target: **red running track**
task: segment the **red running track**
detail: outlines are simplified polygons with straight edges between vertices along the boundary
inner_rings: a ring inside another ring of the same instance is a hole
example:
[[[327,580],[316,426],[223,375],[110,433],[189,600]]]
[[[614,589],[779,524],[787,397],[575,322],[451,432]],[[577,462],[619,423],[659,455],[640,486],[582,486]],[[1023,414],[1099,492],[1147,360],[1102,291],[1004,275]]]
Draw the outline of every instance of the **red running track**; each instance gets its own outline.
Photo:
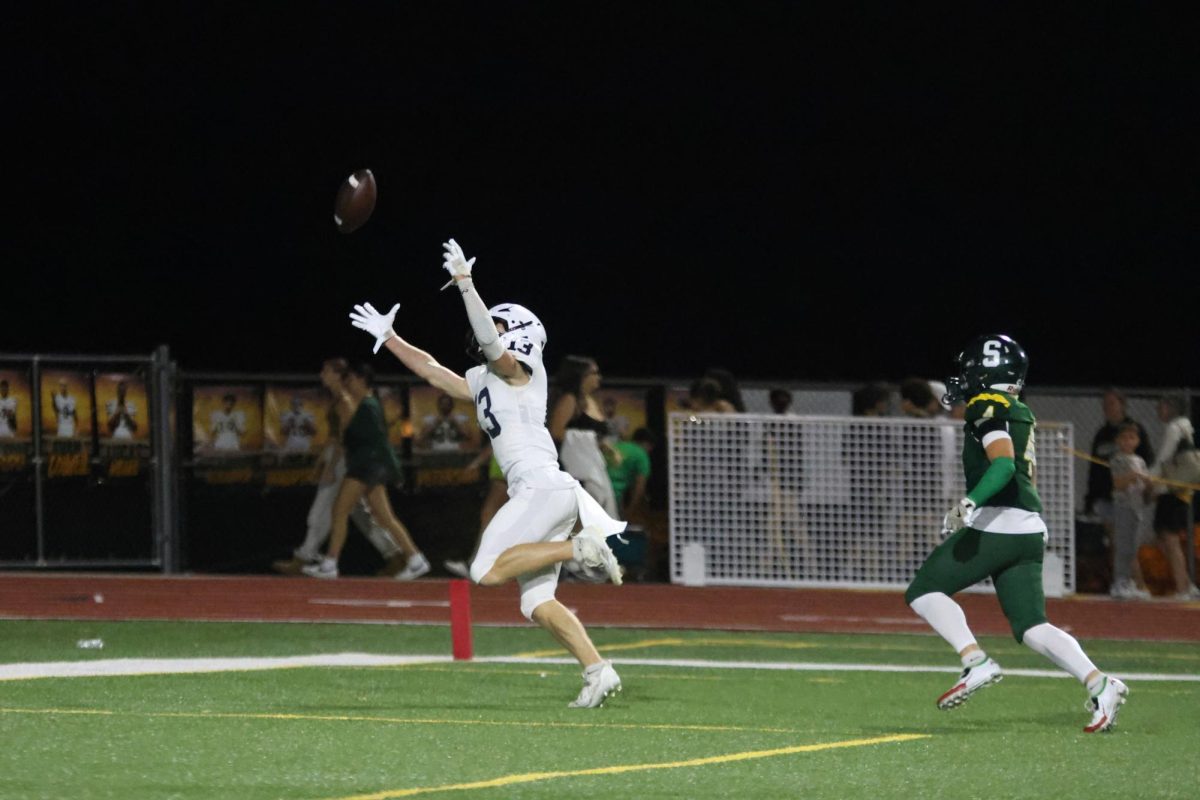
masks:
[[[448,581],[434,579],[403,583],[384,579],[346,578],[334,580],[265,576],[140,576],[68,573],[0,573],[0,619],[42,619],[287,621],[449,624]],[[927,626],[906,607],[900,592],[846,590],[686,587],[665,584],[597,585],[565,583],[558,594],[590,626],[810,632],[928,633]],[[1093,595],[1047,601],[1049,619],[1080,637],[1200,642],[1200,603],[1118,602]],[[471,587],[473,623],[487,625],[527,624],[519,614],[517,589],[513,585],[497,588]],[[959,596],[976,634],[1006,635],[1010,632],[993,595],[965,593]]]

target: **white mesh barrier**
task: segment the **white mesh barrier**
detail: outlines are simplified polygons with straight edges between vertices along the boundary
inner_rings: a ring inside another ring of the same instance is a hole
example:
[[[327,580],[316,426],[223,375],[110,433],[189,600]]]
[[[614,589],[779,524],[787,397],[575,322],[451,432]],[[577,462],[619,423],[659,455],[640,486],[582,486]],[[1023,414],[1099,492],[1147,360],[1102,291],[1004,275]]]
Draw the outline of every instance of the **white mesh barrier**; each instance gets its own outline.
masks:
[[[886,418],[706,414],[695,416],[675,411],[668,424],[672,581],[732,585],[879,587],[905,586],[930,551],[940,542],[942,516],[965,492],[960,456],[963,436],[962,423]],[[1070,424],[1038,423],[1036,440],[1036,478],[1050,535],[1047,570],[1054,581],[1061,567],[1065,592],[1074,590],[1072,431]]]

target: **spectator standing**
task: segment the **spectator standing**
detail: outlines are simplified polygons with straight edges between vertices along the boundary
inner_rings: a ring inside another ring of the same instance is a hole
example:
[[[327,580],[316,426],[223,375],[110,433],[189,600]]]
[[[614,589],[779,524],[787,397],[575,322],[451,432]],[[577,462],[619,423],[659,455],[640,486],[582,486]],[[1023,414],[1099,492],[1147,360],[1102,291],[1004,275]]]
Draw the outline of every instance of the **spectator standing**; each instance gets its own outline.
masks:
[[[465,449],[473,449],[474,439],[468,417],[464,414],[455,411],[455,400],[446,393],[442,393],[436,399],[436,413],[425,416],[422,422],[422,426],[416,437],[414,444],[417,449],[428,450],[439,452],[455,452]]]
[[[770,390],[768,400],[773,413],[779,415],[788,415],[793,402],[793,396],[791,392],[782,388],[775,388]]]
[[[718,382],[711,378],[701,377],[690,386],[686,409],[698,413],[736,413],[736,407],[729,401],[721,396],[721,388]]]
[[[1140,443],[1139,426],[1133,421],[1121,423],[1116,438],[1117,452],[1109,462],[1113,489],[1112,512],[1113,582],[1109,593],[1117,599],[1149,599],[1150,594],[1145,588],[1137,554],[1147,504],[1152,497],[1153,489],[1146,463],[1136,452]]]
[[[1200,590],[1190,580],[1181,542],[1185,537],[1193,494],[1191,490],[1163,486],[1156,502],[1154,517],[1154,529],[1166,557],[1171,575],[1176,587],[1176,599],[1182,601],[1200,598]],[[1151,474],[1161,478],[1164,465],[1182,448],[1194,447],[1194,430],[1191,421],[1185,414],[1186,403],[1181,395],[1165,395],[1158,402],[1158,417],[1166,426]]]
[[[654,448],[657,439],[650,430],[644,427],[636,430],[631,441],[619,441],[615,446],[621,456],[619,463],[609,465],[608,472],[617,502],[621,511],[621,519],[629,521],[643,521],[646,495],[646,486],[651,470],[650,453]]]
[[[746,407],[739,388],[735,379],[731,372],[722,368],[709,368],[702,377],[715,381],[720,388],[719,396],[730,404],[736,413],[746,413]]]
[[[606,439],[609,428],[596,394],[601,384],[600,370],[595,360],[588,357],[566,356],[556,377],[556,383],[559,395],[550,414],[548,428],[559,450],[560,460],[565,471],[577,480],[611,517],[617,518],[619,510],[607,469],[609,463],[620,464],[620,455]]]
[[[1118,451],[1116,440],[1121,426],[1129,422],[1136,426],[1139,442],[1136,453],[1146,465],[1155,463],[1155,455],[1145,428],[1127,414],[1127,400],[1123,392],[1115,388],[1108,388],[1102,395],[1102,406],[1105,422],[1096,432],[1092,441],[1091,456],[1108,463]],[[1100,519],[1111,542],[1113,509],[1113,474],[1109,468],[1094,461],[1089,466],[1087,491],[1085,497],[1085,511],[1096,514]]]

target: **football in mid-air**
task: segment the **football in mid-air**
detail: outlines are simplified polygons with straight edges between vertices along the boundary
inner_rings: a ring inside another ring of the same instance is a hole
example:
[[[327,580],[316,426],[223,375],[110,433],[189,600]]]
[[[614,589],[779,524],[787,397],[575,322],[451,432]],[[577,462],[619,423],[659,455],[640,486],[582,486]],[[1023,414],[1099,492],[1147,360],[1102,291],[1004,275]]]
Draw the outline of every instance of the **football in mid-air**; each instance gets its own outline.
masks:
[[[377,186],[373,175],[369,169],[357,170],[345,180],[339,189],[335,201],[334,222],[341,233],[350,233],[358,229],[368,221],[375,207],[377,196]]]

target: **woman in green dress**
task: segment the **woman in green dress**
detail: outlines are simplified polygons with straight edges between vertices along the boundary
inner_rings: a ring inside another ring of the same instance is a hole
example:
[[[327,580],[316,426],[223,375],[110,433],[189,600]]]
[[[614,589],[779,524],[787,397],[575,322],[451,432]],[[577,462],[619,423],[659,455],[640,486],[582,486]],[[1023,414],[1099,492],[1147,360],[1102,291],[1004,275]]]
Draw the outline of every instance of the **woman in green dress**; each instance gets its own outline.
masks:
[[[326,384],[336,397],[336,412],[342,424],[346,471],[333,508],[330,542],[326,556],[320,563],[304,568],[305,573],[317,577],[338,577],[337,563],[347,536],[349,516],[361,498],[365,498],[373,516],[396,540],[407,559],[404,569],[394,576],[399,580],[409,580],[430,572],[430,563],[417,547],[407,529],[394,515],[387,493],[387,485],[400,479],[400,464],[388,440],[386,423],[381,405],[372,390],[373,370],[365,364],[350,367],[341,382],[332,379]]]

